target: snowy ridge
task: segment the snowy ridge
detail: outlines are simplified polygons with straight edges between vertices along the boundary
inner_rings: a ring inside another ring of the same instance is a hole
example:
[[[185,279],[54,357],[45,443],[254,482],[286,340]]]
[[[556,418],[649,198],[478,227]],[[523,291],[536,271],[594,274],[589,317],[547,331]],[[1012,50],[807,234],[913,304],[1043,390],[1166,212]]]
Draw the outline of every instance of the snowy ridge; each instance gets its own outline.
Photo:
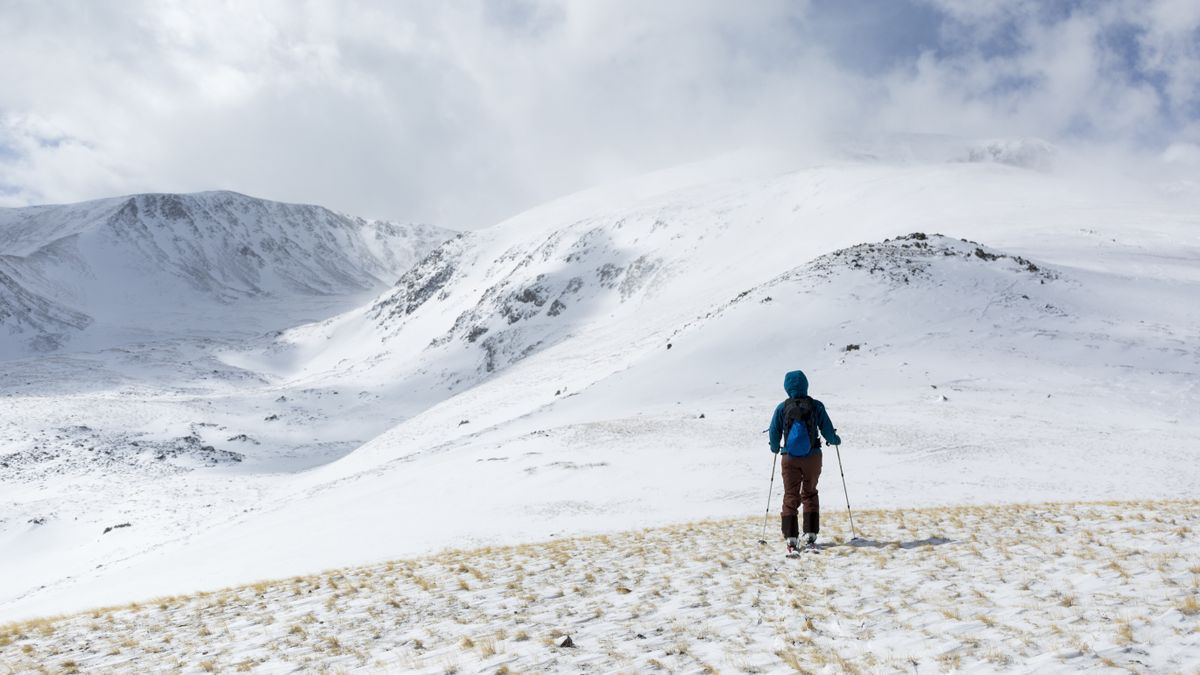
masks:
[[[449,241],[407,272],[396,286],[367,307],[319,327],[306,328],[284,337],[276,351],[295,350],[290,362],[304,365],[292,375],[340,378],[350,374],[384,373],[391,379],[460,391],[505,368],[568,339],[626,322],[644,332],[645,319],[680,322],[711,311],[717,298],[762,284],[833,250],[897,234],[888,202],[912,200],[908,193],[947,179],[945,168],[920,167],[903,172],[873,168],[824,167],[761,181],[732,181],[658,194],[597,214],[590,200],[571,200],[529,212],[497,226]],[[982,181],[995,180],[1022,190],[1029,176],[993,167],[965,167],[972,179],[962,182],[963,195],[931,195],[925,209],[910,211],[907,223],[940,225],[957,220],[955,235],[985,239],[1008,206],[993,214],[963,208],[965,199],[988,203],[1000,197]],[[862,184],[871,184],[879,192],[862,202]],[[548,226],[542,211],[552,213],[558,225]],[[1040,185],[1028,192],[1039,199]]]
[[[966,152],[965,162],[994,162],[1018,167],[1045,171],[1051,169],[1057,152],[1053,145],[1039,139],[996,139],[972,145]]]
[[[225,191],[186,195],[152,194],[63,206],[0,210],[0,282],[5,290],[0,299],[0,327],[4,329],[4,352],[47,351],[63,346],[73,335],[95,324],[97,329],[128,333],[137,328],[156,330],[213,327],[212,313],[239,303],[347,296],[373,291],[390,282],[449,233],[432,227],[371,221],[341,215],[320,207],[269,202]],[[239,319],[231,308],[221,323],[236,330]]]
[[[71,670],[288,671],[328,669],[403,670],[407,672],[571,672],[616,671],[853,672],[863,670],[1077,671],[1107,668],[1182,673],[1200,667],[1200,606],[1194,594],[1200,548],[1189,534],[1200,526],[1196,501],[1018,505],[858,512],[855,519],[861,538],[852,541],[843,512],[829,513],[819,554],[784,561],[781,546],[756,544],[761,519],[715,521],[539,543],[463,550],[269,581],[0,627],[0,662],[20,672],[41,665]]]
[[[990,304],[1029,307],[1030,296],[1018,291],[1021,286],[1043,285],[1060,277],[1057,272],[1041,267],[1018,255],[1011,255],[969,240],[917,232],[876,243],[859,244],[821,256],[754,288],[743,291],[729,301],[688,323],[672,334],[672,338],[690,329],[719,317],[734,306],[744,302],[772,303],[776,298],[770,293],[789,292],[813,295],[845,281],[845,277],[865,273],[876,280],[876,285],[893,294],[905,289],[917,289],[922,296],[918,304],[940,307],[950,303],[950,299],[938,296],[956,292],[955,285],[962,280],[960,266],[977,267],[967,273],[973,280],[972,293],[989,293],[992,298]],[[1028,308],[1031,314],[1062,312],[1052,305]],[[1034,275],[1028,279],[1010,275],[1022,273]],[[999,265],[979,265],[1001,260]]]

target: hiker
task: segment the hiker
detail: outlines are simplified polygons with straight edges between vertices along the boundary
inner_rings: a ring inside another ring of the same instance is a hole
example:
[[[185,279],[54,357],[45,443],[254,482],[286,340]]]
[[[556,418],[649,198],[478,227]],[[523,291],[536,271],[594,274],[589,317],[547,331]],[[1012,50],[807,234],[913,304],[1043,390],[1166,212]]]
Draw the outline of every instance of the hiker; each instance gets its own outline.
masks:
[[[769,429],[770,450],[774,453],[782,453],[782,476],[785,490],[781,515],[781,526],[789,554],[795,553],[802,545],[815,551],[815,542],[819,529],[819,505],[817,485],[822,467],[821,444],[817,434],[818,430],[829,445],[840,445],[840,440],[822,403],[808,396],[808,379],[802,371],[794,370],[785,375],[784,388],[789,398],[778,405],[773,414]],[[803,542],[801,542],[798,506],[803,508]]]

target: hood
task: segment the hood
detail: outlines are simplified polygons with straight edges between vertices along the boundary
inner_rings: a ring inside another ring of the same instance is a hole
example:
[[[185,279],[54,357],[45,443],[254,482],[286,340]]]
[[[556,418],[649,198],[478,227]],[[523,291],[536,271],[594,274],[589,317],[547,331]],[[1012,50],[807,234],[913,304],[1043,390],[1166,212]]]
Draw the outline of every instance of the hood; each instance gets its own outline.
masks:
[[[808,392],[808,382],[807,378],[803,372],[799,370],[795,370],[787,373],[784,379],[784,389],[790,397],[806,396]]]

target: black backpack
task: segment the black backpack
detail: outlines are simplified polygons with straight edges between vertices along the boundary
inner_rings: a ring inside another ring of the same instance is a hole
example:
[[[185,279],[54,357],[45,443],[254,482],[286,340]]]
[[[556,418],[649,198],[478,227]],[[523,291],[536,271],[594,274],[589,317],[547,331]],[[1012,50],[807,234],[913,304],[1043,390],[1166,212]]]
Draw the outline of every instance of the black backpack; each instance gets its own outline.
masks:
[[[807,436],[808,446],[801,452],[787,452],[794,456],[807,456],[812,450],[821,448],[818,430],[816,406],[814,400],[806,395],[785,400],[782,419],[783,423],[782,428],[785,441],[784,446],[796,449],[803,445],[803,441]]]

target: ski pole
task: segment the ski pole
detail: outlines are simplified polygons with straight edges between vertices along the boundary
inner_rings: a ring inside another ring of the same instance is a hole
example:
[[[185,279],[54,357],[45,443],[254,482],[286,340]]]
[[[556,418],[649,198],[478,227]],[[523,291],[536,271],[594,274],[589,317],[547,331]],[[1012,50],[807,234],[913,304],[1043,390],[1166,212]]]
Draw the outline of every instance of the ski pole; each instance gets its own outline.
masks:
[[[764,520],[760,537],[759,543],[764,545],[768,543],[765,538],[765,533],[769,516],[770,502],[773,492],[773,481],[775,473],[775,469],[778,459],[778,453],[776,452],[774,456],[771,473],[770,486],[769,488],[767,504],[764,513]]]
[[[840,456],[840,445],[834,445],[837,456],[839,467],[839,472],[841,476],[850,524],[852,531],[852,539],[858,539],[854,525],[845,479]]]

